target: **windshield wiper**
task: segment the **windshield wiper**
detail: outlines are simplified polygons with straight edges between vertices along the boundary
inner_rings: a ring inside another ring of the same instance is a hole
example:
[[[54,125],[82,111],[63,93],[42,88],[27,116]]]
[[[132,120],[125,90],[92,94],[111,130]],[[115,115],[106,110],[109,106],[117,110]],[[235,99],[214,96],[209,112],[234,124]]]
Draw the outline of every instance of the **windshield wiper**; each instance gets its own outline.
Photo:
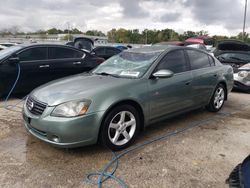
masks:
[[[105,76],[110,76],[118,78],[120,77],[117,75],[111,74],[106,72],[102,72],[100,73],[96,73],[94,74]]]

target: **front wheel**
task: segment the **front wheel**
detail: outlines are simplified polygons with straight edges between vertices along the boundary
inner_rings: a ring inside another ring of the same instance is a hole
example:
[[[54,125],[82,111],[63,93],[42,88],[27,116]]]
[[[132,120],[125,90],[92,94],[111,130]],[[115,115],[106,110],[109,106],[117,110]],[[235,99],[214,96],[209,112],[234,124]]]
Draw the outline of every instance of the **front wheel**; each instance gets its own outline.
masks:
[[[139,115],[137,111],[133,106],[127,105],[124,105],[116,107],[109,112],[104,120],[101,130],[100,135],[100,140],[103,145],[106,146],[112,150],[120,150],[125,148],[132,144],[138,132],[139,128],[140,120]]]
[[[214,112],[218,112],[222,107],[224,103],[226,95],[226,90],[224,86],[225,85],[219,84],[216,88],[212,98],[211,98],[210,102],[206,107],[208,111]]]

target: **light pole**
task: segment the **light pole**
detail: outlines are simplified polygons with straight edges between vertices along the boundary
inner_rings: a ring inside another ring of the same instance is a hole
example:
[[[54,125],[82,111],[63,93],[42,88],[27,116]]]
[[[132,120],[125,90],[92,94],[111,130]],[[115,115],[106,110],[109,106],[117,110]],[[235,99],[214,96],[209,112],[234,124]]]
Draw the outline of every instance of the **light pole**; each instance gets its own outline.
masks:
[[[68,38],[67,36],[68,39],[68,43],[70,40],[70,22],[66,22],[68,31]]]
[[[244,16],[243,29],[242,39],[244,42],[245,36],[245,32],[246,20],[247,6],[247,0],[245,0],[245,7]]]
[[[145,32],[146,30],[146,39],[145,43],[147,44],[148,40],[148,35],[147,37],[148,31],[146,28]]]

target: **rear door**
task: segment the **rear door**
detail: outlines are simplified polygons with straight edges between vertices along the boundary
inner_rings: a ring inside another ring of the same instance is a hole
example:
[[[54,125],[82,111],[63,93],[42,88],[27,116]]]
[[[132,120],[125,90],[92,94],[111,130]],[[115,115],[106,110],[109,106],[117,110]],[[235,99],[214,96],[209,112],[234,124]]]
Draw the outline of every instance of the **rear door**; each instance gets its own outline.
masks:
[[[64,47],[49,47],[48,54],[48,59],[51,61],[50,66],[53,73],[53,75],[52,73],[53,79],[57,79],[63,77],[80,73],[86,71],[90,70],[88,63],[85,61],[87,60],[86,53],[80,50]]]
[[[216,85],[218,77],[215,67],[214,59],[209,55],[200,51],[188,49],[189,50],[186,50],[192,70],[193,78],[191,93],[189,93],[193,96],[193,100],[196,105],[206,104],[208,102],[211,95]]]
[[[165,115],[170,114],[182,110],[184,110],[192,106],[192,97],[190,94],[190,89],[192,81],[192,74],[189,67],[185,54],[183,50],[176,50],[168,53],[161,61],[154,72],[159,70],[166,69],[170,70],[174,72],[174,77],[168,78],[150,79],[149,83],[150,99],[150,104],[151,120],[159,118]]]

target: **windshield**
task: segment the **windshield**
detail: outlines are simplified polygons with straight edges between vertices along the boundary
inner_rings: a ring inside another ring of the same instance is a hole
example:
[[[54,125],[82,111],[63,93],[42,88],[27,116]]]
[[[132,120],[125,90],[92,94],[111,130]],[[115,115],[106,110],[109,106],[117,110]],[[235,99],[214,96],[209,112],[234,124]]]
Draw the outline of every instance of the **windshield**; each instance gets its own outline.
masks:
[[[224,60],[237,61],[250,62],[250,54],[233,53],[232,53],[225,53],[220,55],[219,54],[218,59]]]
[[[93,72],[94,74],[111,75],[119,77],[139,78],[145,74],[145,73],[154,61],[159,55],[162,52],[154,52],[142,53],[125,51],[121,53],[110,58],[96,68]]]
[[[6,57],[7,56],[11,55],[13,52],[17,51],[23,47],[21,46],[13,46],[11,47],[10,47],[0,51],[0,60]]]

